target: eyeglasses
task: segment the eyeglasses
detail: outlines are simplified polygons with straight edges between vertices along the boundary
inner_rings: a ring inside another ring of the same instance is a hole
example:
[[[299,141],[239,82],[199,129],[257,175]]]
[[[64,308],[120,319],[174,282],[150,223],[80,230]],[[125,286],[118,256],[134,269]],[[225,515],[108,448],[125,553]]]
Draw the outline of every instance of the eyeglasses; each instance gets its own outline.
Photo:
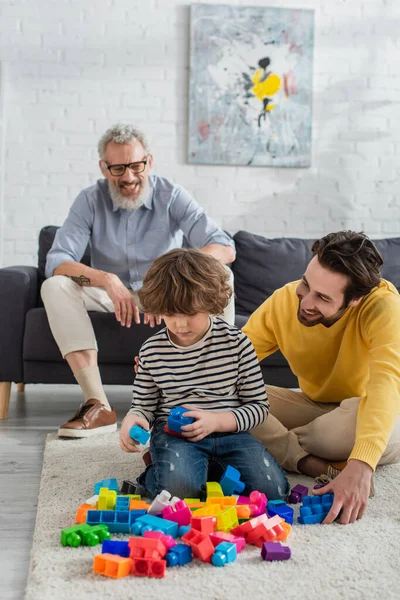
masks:
[[[148,156],[144,160],[127,164],[122,164],[108,165],[104,162],[106,167],[113,176],[119,177],[124,175],[127,168],[129,168],[133,173],[138,174],[144,171],[148,161]]]

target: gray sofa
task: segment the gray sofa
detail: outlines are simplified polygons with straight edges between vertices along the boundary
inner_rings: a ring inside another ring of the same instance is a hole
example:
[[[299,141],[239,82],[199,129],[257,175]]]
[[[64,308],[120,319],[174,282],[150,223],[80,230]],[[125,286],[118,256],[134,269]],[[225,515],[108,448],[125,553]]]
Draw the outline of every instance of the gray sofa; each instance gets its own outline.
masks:
[[[9,382],[38,383],[76,383],[67,364],[63,359],[49,329],[46,314],[40,299],[40,287],[44,279],[44,268],[47,253],[51,246],[57,227],[47,226],[41,230],[39,237],[39,256],[38,267],[17,266],[0,269],[0,406],[0,418],[6,417],[8,404],[6,396]],[[235,281],[236,311],[236,325],[242,327],[251,313],[276,289],[291,281],[301,277],[311,256],[311,247],[314,240],[287,238],[269,239],[240,230],[234,237],[238,256],[232,265]],[[130,330],[123,328],[117,323],[113,314],[90,313],[99,346],[99,365],[104,384],[131,384],[133,376],[132,361],[143,342],[156,330],[142,324],[133,326]],[[297,387],[297,380],[281,353],[277,352],[261,362],[264,379],[269,384],[287,387]],[[385,260],[382,275],[400,288],[400,237],[375,241]],[[88,248],[82,261],[89,265],[90,252]]]

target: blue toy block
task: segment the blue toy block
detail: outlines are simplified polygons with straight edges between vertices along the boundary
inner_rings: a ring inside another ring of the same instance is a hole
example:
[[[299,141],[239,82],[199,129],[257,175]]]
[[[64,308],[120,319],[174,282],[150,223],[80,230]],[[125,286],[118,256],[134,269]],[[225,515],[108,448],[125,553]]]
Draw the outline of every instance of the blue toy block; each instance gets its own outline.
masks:
[[[136,425],[131,428],[129,433],[130,437],[141,444],[145,445],[147,443],[149,439],[151,434],[143,428],[138,425]]]
[[[116,478],[112,478],[110,479],[106,479],[101,481],[94,484],[94,495],[98,495],[100,491],[100,488],[104,487],[110,490],[117,491],[118,493],[118,484]]]
[[[166,535],[170,535],[175,538],[178,534],[178,523],[162,518],[157,517],[153,515],[146,514],[136,519],[131,528],[131,533],[136,536],[143,535],[144,531],[160,531]]]
[[[191,525],[183,525],[179,527],[178,532],[178,536],[181,537],[187,533],[191,529]]]
[[[325,518],[329,512],[334,500],[333,492],[319,496],[304,496],[302,505],[300,508],[300,514],[297,521],[301,524],[312,524],[321,523]]]
[[[91,525],[100,524],[106,524],[110,533],[130,533],[133,524],[135,520],[147,514],[146,510],[121,511],[107,510],[89,510],[87,513],[86,523]]]
[[[278,515],[284,519],[288,524],[293,524],[294,516],[294,509],[288,506],[284,501],[280,500],[274,500],[268,502],[267,511],[270,517]]]
[[[245,487],[244,483],[240,481],[240,472],[236,469],[228,465],[219,483],[220,483],[225,496],[230,496],[234,494],[241,494]]]
[[[177,566],[182,566],[192,561],[192,549],[189,545],[183,544],[178,544],[173,547],[167,552],[166,557],[167,567]]]
[[[192,424],[195,418],[187,417],[183,417],[183,413],[189,412],[190,409],[185,408],[180,406],[181,407],[175,407],[171,410],[169,415],[167,424],[169,430],[179,433],[182,433],[181,428],[182,426]]]
[[[128,541],[108,540],[104,540],[102,547],[102,554],[106,553],[118,555],[129,559],[130,554],[130,550]]]
[[[215,547],[215,552],[212,556],[212,564],[215,566],[224,566],[225,564],[233,562],[237,557],[237,549],[236,544],[228,542],[222,542]]]
[[[129,511],[130,500],[129,496],[117,496],[116,501],[115,507],[115,511],[119,512],[120,511]]]

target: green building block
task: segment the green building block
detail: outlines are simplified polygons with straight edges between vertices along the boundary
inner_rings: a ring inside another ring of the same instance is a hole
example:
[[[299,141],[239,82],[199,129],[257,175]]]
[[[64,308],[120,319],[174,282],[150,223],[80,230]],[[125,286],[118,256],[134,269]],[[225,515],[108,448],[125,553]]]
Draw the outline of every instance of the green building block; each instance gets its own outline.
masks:
[[[61,545],[63,546],[78,547],[82,545],[85,546],[94,546],[102,542],[111,538],[111,534],[109,533],[107,525],[102,524],[91,526],[87,524],[79,524],[63,529],[61,532]]]

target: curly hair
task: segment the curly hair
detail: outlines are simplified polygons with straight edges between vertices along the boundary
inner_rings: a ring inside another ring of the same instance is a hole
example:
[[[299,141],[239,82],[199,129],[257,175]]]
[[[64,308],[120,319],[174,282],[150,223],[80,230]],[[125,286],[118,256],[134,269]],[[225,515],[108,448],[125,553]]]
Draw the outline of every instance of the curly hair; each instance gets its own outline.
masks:
[[[229,276],[223,265],[216,259],[197,250],[180,248],[172,250],[155,260],[143,280],[143,286],[138,293],[139,298],[143,311],[158,315],[169,315],[180,314],[191,315],[201,312],[217,315],[222,313],[229,301],[232,291],[229,281]]]
[[[135,128],[131,124],[117,123],[111,127],[103,134],[98,143],[98,152],[101,160],[103,161],[108,143],[113,142],[120,144],[131,144],[136,141],[140,141],[147,155],[151,152],[146,137],[142,132]]]
[[[352,300],[369,294],[371,290],[379,285],[381,277],[380,268],[383,263],[383,258],[372,241],[365,234],[347,230],[329,234],[314,242],[312,249],[313,255],[317,257],[322,266],[332,271],[346,275],[350,281],[344,292],[345,307]]]

